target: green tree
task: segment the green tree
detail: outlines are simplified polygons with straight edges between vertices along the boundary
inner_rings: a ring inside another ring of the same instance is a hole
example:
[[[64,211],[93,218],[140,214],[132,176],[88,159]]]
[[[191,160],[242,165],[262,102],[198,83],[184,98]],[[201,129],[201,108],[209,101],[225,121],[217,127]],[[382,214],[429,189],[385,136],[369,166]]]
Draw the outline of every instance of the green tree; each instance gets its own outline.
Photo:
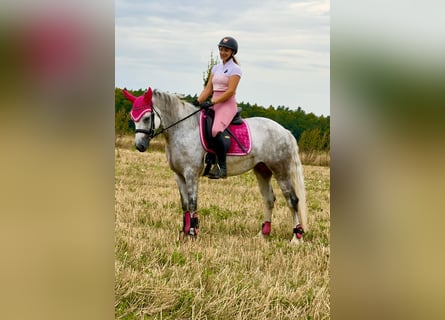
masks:
[[[130,121],[130,117],[128,112],[126,112],[125,108],[120,108],[116,114],[115,112],[115,135],[118,136],[122,136],[130,132],[130,127],[129,123]]]
[[[210,59],[208,63],[206,71],[203,72],[203,86],[205,87],[207,84],[209,80],[213,66],[219,63],[218,58],[218,57],[215,58],[212,50],[210,55]]]
[[[301,157],[303,163],[313,163],[316,159],[319,152],[322,141],[321,133],[319,128],[314,128],[316,129],[305,130],[301,135],[300,139],[298,143],[300,152],[302,153]]]
[[[125,98],[120,88],[115,88],[115,132],[116,136],[122,136],[126,134],[134,132],[134,124],[130,118],[129,114],[132,107],[132,103]],[[137,91],[127,90],[131,93],[136,96],[143,94],[139,92],[145,92],[141,89]]]

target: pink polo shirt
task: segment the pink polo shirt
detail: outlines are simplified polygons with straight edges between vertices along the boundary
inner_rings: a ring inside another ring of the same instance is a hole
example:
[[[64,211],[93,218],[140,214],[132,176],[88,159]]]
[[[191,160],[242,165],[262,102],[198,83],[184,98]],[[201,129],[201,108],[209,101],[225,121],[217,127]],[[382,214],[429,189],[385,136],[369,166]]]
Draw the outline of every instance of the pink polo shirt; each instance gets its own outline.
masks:
[[[235,75],[242,76],[241,68],[231,59],[225,64],[221,63],[212,67],[213,81],[212,79],[213,91],[213,97],[216,98],[224,93],[228,88],[229,77]],[[215,137],[218,132],[222,132],[227,128],[237,111],[237,105],[235,95],[224,102],[215,104],[213,108],[215,112],[215,116],[212,131],[212,136]]]
[[[225,64],[221,63],[216,65],[212,68],[213,80],[212,82],[214,91],[225,91],[228,89],[228,85],[229,77],[233,75],[237,75],[241,77],[242,73],[240,66],[235,63],[232,58]]]

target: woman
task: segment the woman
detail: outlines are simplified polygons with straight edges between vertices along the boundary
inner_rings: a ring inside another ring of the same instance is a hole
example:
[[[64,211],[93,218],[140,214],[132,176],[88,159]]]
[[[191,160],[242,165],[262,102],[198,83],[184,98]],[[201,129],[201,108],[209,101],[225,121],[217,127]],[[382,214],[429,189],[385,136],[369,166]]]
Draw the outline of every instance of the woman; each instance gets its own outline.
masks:
[[[219,170],[212,170],[209,174],[209,178],[216,179],[227,177],[226,154],[224,143],[223,131],[227,128],[237,111],[237,105],[235,97],[237,87],[242,73],[235,56],[238,50],[238,45],[236,40],[231,37],[224,37],[218,44],[220,56],[222,63],[215,65],[212,69],[211,74],[206,86],[203,90],[194,104],[206,108],[211,107],[215,110],[215,115],[212,130],[212,135],[214,139],[215,152],[217,156]],[[204,102],[212,94],[211,103]]]

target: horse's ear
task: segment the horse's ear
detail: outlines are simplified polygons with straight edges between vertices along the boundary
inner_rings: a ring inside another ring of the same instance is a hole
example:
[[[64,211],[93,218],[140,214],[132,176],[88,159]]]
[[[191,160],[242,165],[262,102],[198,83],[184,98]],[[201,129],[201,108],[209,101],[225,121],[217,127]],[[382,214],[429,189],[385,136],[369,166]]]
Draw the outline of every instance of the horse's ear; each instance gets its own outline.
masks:
[[[136,99],[136,97],[134,96],[125,89],[122,90],[122,91],[126,99],[132,102],[134,102]]]
[[[144,100],[147,104],[151,103],[152,99],[152,90],[150,86],[147,91],[144,94]]]

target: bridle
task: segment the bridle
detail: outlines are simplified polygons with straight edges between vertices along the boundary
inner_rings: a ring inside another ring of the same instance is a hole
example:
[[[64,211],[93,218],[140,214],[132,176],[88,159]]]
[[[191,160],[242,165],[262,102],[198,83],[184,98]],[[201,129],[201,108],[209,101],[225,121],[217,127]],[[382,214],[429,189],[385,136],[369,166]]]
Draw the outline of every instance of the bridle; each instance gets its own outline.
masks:
[[[142,133],[147,135],[149,139],[151,139],[157,135],[155,132],[155,113],[152,112],[150,116],[151,121],[150,128],[151,129],[135,129],[135,133]]]
[[[174,126],[187,119],[199,112],[202,109],[198,109],[185,117],[179,120],[165,128],[162,127],[162,123],[161,124],[160,130],[156,130],[154,121],[155,119],[155,113],[159,118],[162,122],[162,120],[159,114],[159,113],[153,105],[152,108],[154,112],[151,113],[151,122],[150,129],[135,129],[135,133],[142,133],[147,135],[149,140],[150,140]]]

